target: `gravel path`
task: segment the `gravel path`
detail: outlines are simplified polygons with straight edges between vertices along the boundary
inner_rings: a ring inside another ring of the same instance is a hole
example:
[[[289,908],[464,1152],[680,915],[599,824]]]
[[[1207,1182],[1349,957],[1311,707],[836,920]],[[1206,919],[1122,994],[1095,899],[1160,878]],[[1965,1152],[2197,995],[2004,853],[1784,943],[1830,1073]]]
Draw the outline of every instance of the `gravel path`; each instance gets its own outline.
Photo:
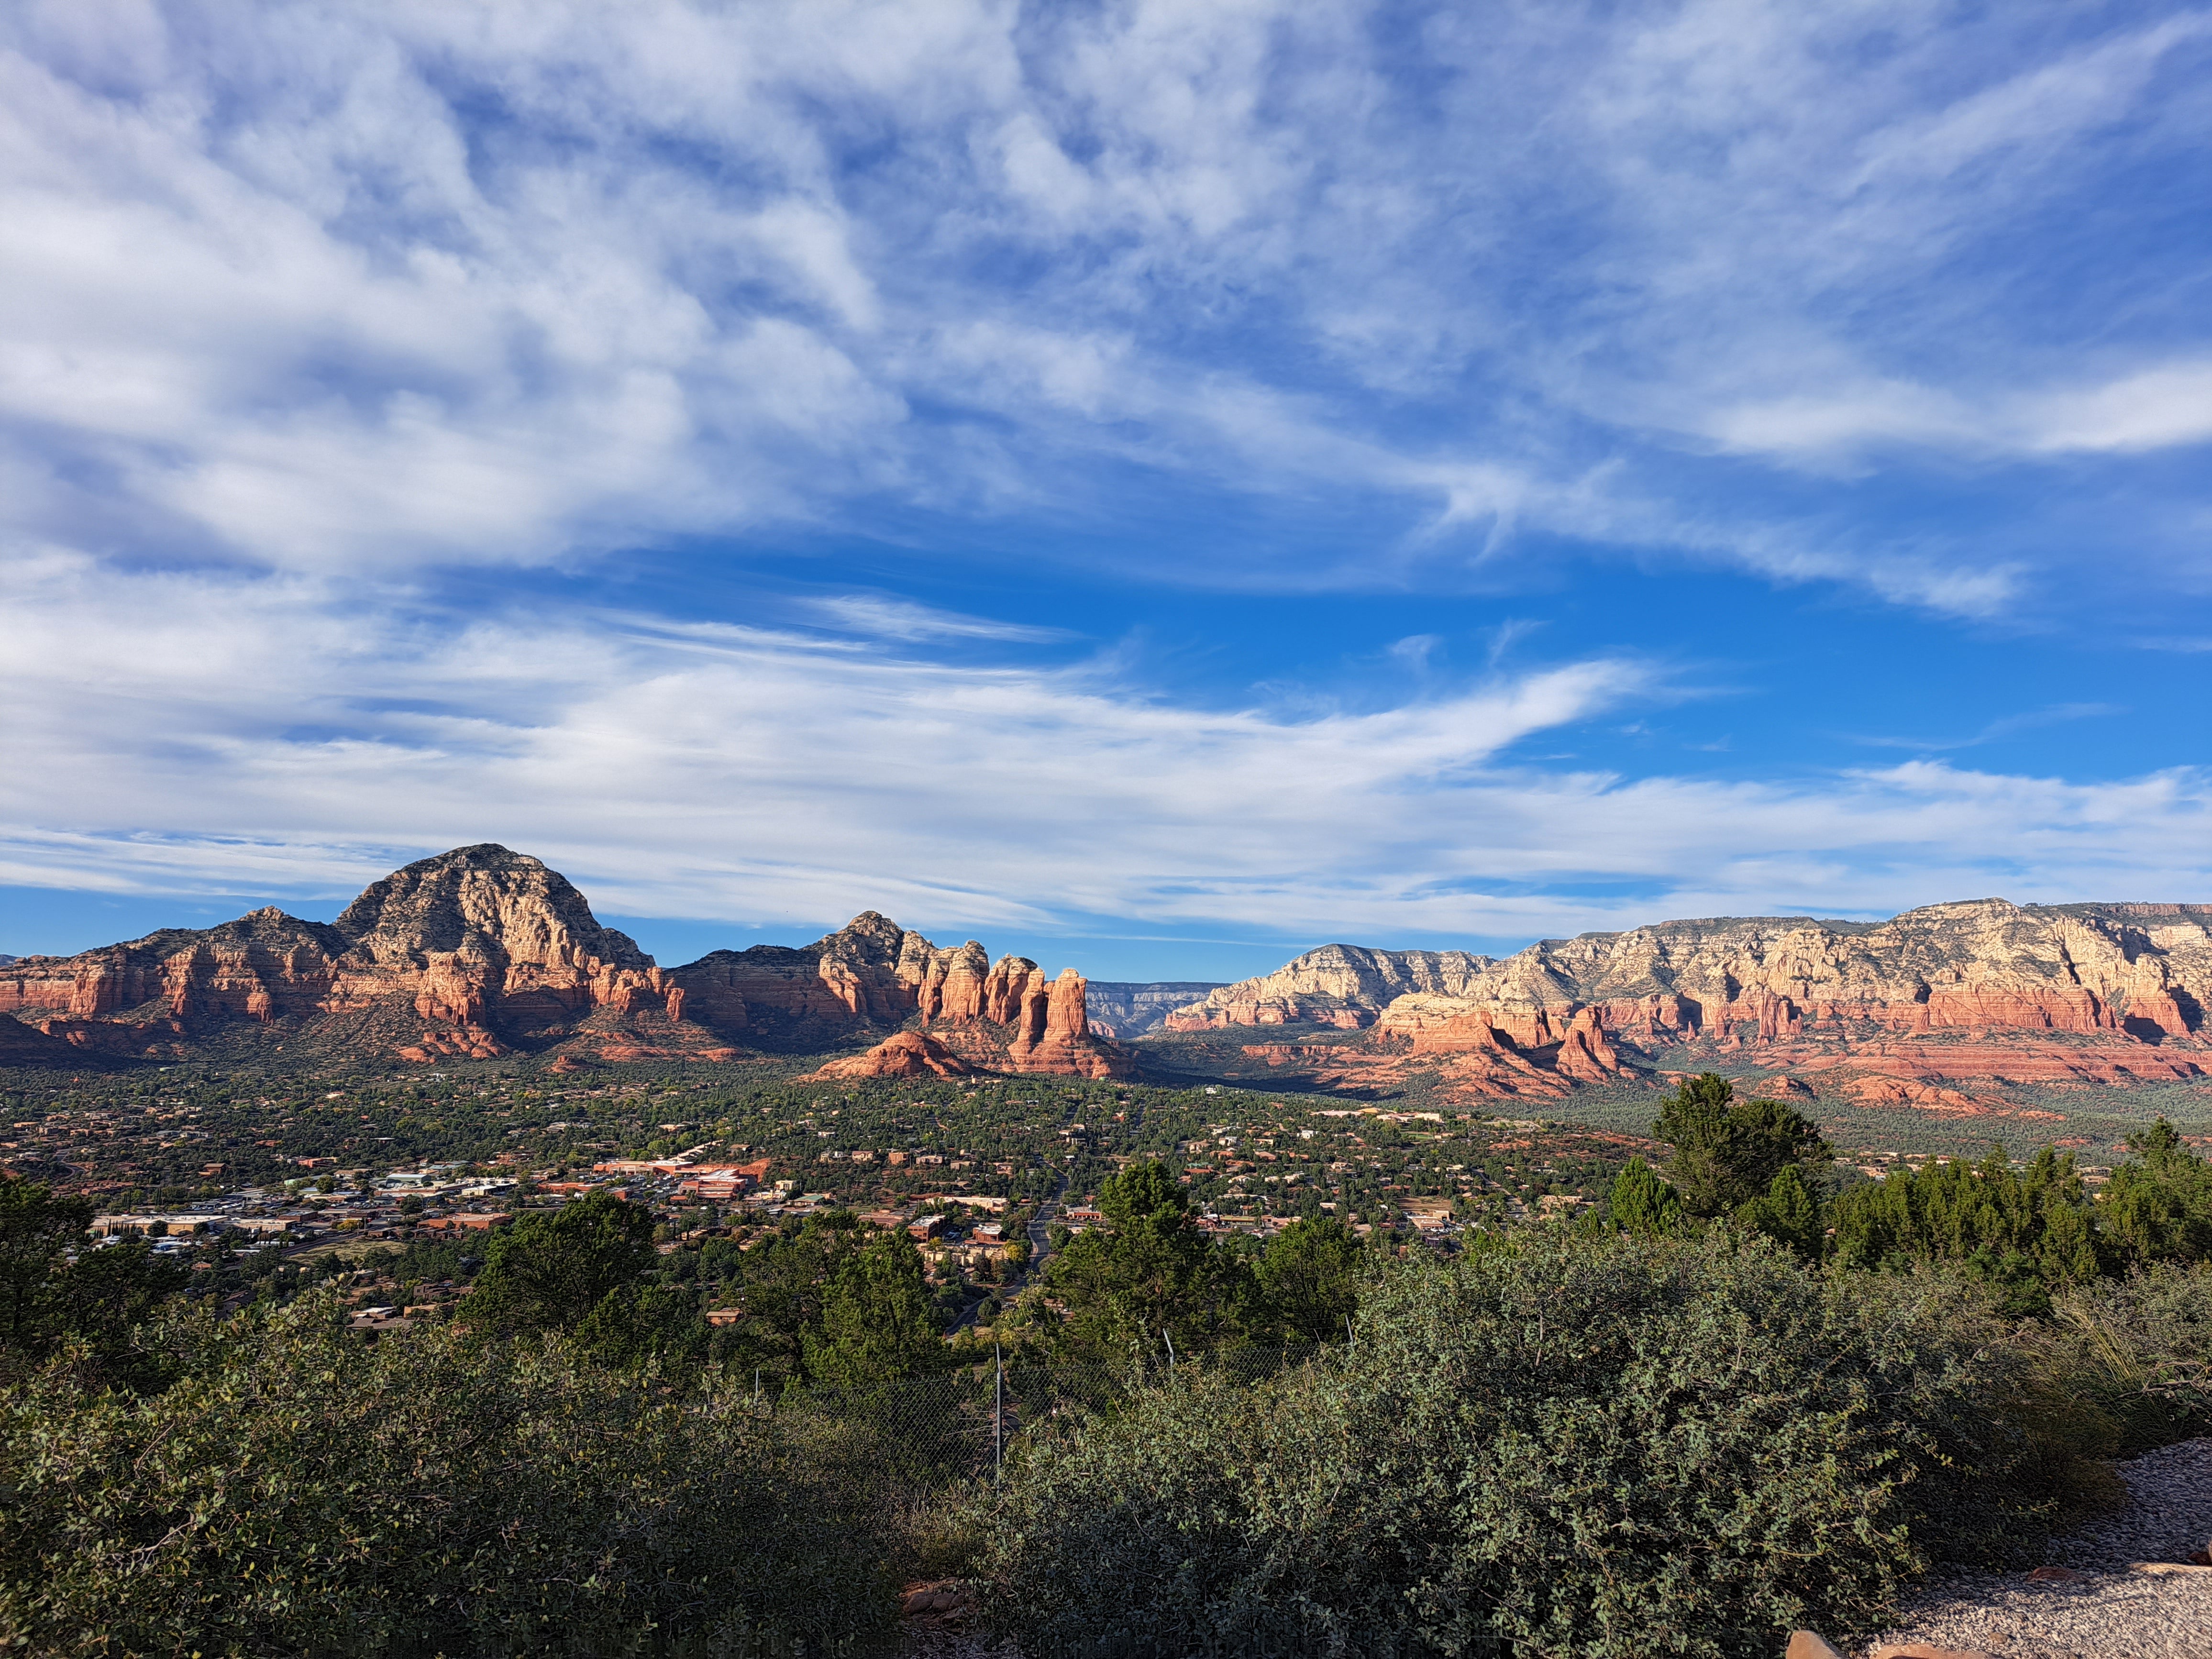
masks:
[[[2002,1659],[2212,1659],[2212,1570],[2157,1574],[2129,1570],[2136,1562],[2180,1562],[2212,1540],[2212,1439],[2200,1438],[2158,1450],[2118,1466],[2132,1500],[2124,1510],[2051,1547],[2048,1560],[2082,1575],[2070,1582],[2028,1583],[2023,1575],[1968,1574],[1931,1582],[1905,1609],[1900,1625],[1872,1644],[1911,1642],[1990,1653]]]

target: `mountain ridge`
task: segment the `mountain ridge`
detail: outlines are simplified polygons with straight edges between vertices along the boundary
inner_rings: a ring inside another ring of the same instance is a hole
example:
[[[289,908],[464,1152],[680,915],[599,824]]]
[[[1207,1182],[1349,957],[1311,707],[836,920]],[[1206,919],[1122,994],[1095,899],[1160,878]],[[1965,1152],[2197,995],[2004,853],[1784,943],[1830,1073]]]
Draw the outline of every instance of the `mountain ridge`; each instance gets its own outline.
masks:
[[[1538,941],[1504,958],[1325,945],[1173,1012],[1164,1024],[1180,1034],[1321,1026],[1364,1033],[1352,1047],[1273,1041],[1244,1044],[1246,1055],[1335,1088],[1388,1088],[1422,1066],[1439,1067],[1443,1093],[1469,1099],[1543,1095],[1686,1065],[1757,1063],[1777,1070],[1770,1085],[1784,1092],[1835,1091],[1860,1103],[1980,1111],[2011,1086],[2185,1081],[2206,1075],[2206,1009],[2212,1005],[2212,904],[2137,902],[2022,907],[2000,898],[1924,905],[1878,922],[1829,921],[1807,917],[1700,918]]]
[[[14,1018],[4,1053],[32,1059],[90,1053],[133,1059],[179,1057],[217,1045],[295,1044],[415,1061],[542,1051],[602,1060],[738,1059],[746,1046],[808,1052],[886,1032],[912,1019],[945,1030],[975,1068],[1118,1076],[1128,1065],[1115,1043],[1089,1030],[1081,975],[1048,983],[1036,963],[1010,955],[992,964],[978,941],[945,950],[872,910],[807,945],[714,951],[677,969],[662,969],[625,933],[599,925],[580,890],[537,858],[483,842],[416,861],[370,884],[332,923],[307,922],[270,906],[206,929],[172,928],[68,957],[29,957],[0,966],[0,1011]],[[23,1042],[14,1032],[31,1031],[58,1043]]]
[[[1464,1101],[1555,1097],[1587,1086],[1648,1086],[1683,1066],[1759,1066],[1776,1091],[1838,1094],[1857,1103],[1983,1111],[2014,1086],[2187,1082],[2212,1068],[2212,904],[2144,902],[2020,906],[1996,897],[1925,905],[1878,922],[1785,916],[1690,918],[1534,942],[1510,956],[1328,944],[1243,981],[1090,982],[1071,969],[1054,980],[1026,957],[991,957],[978,940],[945,947],[871,910],[809,944],[714,951],[675,969],[660,966],[627,934],[599,924],[583,893],[540,859],[484,842],[415,861],[373,883],[330,924],[265,908],[206,929],[168,928],[87,952],[0,962],[0,1064],[42,1065],[273,1053],[408,1062],[536,1054],[559,1064],[820,1055],[819,1078],[952,1076],[998,1072],[1122,1078],[1136,1072],[1139,1036],[1168,1073],[1188,1074],[1202,1051],[1220,1074],[1368,1096],[1418,1088]]]

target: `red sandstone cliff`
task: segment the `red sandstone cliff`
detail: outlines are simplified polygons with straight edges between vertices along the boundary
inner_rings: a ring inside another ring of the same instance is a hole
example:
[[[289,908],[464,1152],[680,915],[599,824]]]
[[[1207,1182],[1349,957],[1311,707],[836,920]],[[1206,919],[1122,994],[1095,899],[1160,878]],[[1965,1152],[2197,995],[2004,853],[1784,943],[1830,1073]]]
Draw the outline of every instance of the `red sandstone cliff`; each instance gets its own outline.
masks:
[[[168,930],[69,958],[30,957],[0,969],[0,1007],[80,1048],[126,1054],[180,1052],[243,1027],[283,1028],[290,1036],[426,1057],[439,1054],[490,1057],[533,1036],[551,1036],[599,1011],[666,1006],[672,987],[629,937],[599,925],[580,892],[539,860],[495,845],[478,845],[413,863],[369,886],[332,925],[310,923],[270,908],[207,930]]]
[[[972,942],[957,952],[945,952],[952,970],[929,977],[916,1000],[917,1018],[927,1022],[924,1030],[902,1032],[862,1054],[832,1062],[812,1075],[817,1078],[892,1078],[989,1072],[1105,1078],[1133,1075],[1134,1060],[1126,1048],[1091,1033],[1088,1024],[1084,977],[1069,969],[1050,981],[1034,962],[1009,955],[979,974],[982,947]],[[937,994],[949,984],[950,996]]]
[[[1866,1022],[1905,1030],[2000,1028],[2091,1032],[2124,1030],[2146,1041],[2191,1036],[2202,1025],[2212,988],[2212,905],[2096,904],[2019,907],[1998,899],[1928,906],[1880,923],[1825,922],[1800,918],[1673,921],[1627,932],[1541,941],[1504,960],[1452,952],[1389,952],[1332,945],[1306,954],[1273,974],[1220,988],[1170,1016],[1172,1030],[1297,1022],[1368,1027],[1399,997],[1419,992],[1485,1006],[1522,1042],[1554,1040],[1577,1009],[1602,1006],[1607,1025],[1743,1030],[1746,1040],[1771,1040],[1792,1022]]]
[[[372,884],[331,924],[308,923],[270,908],[204,931],[174,929],[66,958],[33,957],[0,964],[0,1012],[10,1014],[9,1054],[173,1055],[250,1042],[419,1060],[550,1049],[604,1060],[735,1058],[740,1041],[812,1052],[915,1021],[957,1035],[971,1066],[1070,1075],[1127,1075],[1127,1053],[1089,1030],[1079,975],[1048,985],[1035,963],[1011,957],[993,967],[977,942],[945,951],[872,911],[810,945],[718,951],[678,969],[661,969],[628,936],[599,924],[582,893],[540,860],[488,843],[416,861]],[[896,1064],[921,1063],[946,1048],[935,1038],[927,1051],[905,1044]]]
[[[866,912],[835,933],[803,948],[763,946],[740,951],[720,951],[670,973],[670,981],[683,997],[684,1018],[787,1047],[823,1047],[866,1027],[918,1022],[940,1049],[973,1069],[1091,1076],[1127,1076],[1133,1068],[1126,1052],[1088,1028],[1081,977],[1070,971],[1049,984],[1036,963],[1009,956],[993,965],[978,941],[945,949],[873,912]],[[881,1072],[868,1072],[857,1056],[826,1076],[910,1076],[921,1051],[902,1043],[879,1046]]]

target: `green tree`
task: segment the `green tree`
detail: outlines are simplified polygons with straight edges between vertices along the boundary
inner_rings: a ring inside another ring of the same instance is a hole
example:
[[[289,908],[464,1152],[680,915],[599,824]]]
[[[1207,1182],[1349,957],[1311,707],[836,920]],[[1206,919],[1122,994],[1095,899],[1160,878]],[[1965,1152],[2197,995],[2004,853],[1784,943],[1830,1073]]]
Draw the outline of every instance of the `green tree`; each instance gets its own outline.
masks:
[[[1613,1224],[1628,1232],[1644,1235],[1673,1235],[1681,1231],[1683,1211],[1680,1199],[1673,1188],[1662,1182],[1641,1157],[1632,1158],[1614,1179],[1608,1194],[1607,1212]]]
[[[1817,1261],[1821,1254],[1823,1237],[1821,1209],[1818,1198],[1807,1185],[1795,1164],[1784,1167],[1775,1176],[1767,1193],[1741,1206],[1735,1214],[1741,1223],[1786,1245],[1805,1261]]]
[[[2053,1285],[2079,1285],[2098,1277],[2100,1263],[2087,1206],[2069,1203],[2051,1206],[2045,1210],[2044,1236],[2039,1253],[2039,1264],[2045,1281]]]
[[[817,1320],[803,1334],[806,1370],[814,1378],[850,1389],[866,1388],[928,1370],[942,1357],[943,1346],[921,1255],[906,1233],[889,1231],[844,1255],[830,1277]]]
[[[2212,1165],[2189,1150],[2170,1122],[2161,1117],[2148,1129],[2129,1137],[2126,1144],[2133,1156],[2115,1170],[2100,1212],[2105,1229],[2119,1255],[2130,1264],[2188,1263],[2212,1259]]]
[[[0,1176],[0,1358],[9,1370],[38,1361],[72,1336],[83,1340],[88,1357],[108,1376],[133,1387],[153,1386],[159,1372],[131,1347],[131,1329],[151,1316],[158,1304],[190,1283],[190,1270],[181,1262],[155,1254],[144,1240],[134,1240],[94,1248],[88,1230],[94,1207],[87,1199],[56,1195],[43,1184]]]
[[[1044,1273],[1048,1289],[1067,1309],[1059,1335],[1062,1347],[1103,1355],[1159,1342],[1164,1332],[1182,1353],[1194,1352],[1239,1333],[1248,1310],[1250,1279],[1243,1264],[1222,1251],[1199,1229],[1181,1188],[1161,1163],[1135,1163],[1101,1187],[1099,1206],[1107,1224],[1076,1236],[1050,1260]]]
[[[89,1199],[55,1195],[46,1185],[10,1177],[0,1177],[0,1346],[14,1353],[43,1353],[61,1326],[58,1308],[58,1275],[70,1253],[85,1245],[94,1210]]]
[[[525,1216],[495,1237],[465,1310],[469,1323],[510,1334],[575,1329],[608,1298],[632,1286],[656,1261],[651,1211],[603,1192],[592,1192],[555,1212]]]
[[[1685,1079],[1663,1102],[1653,1133],[1674,1147],[1666,1169],[1688,1215],[1706,1218],[1732,1213],[1743,1205],[1765,1195],[1783,1168],[1795,1164],[1819,1171],[1832,1159],[1832,1151],[1810,1121],[1782,1102],[1765,1100],[1736,1101],[1731,1082],[1714,1073]]]
[[[1297,1220],[1269,1241],[1257,1264],[1258,1285],[1269,1316],[1289,1341],[1327,1342],[1345,1335],[1347,1320],[1356,1312],[1365,1253],[1359,1237],[1346,1223],[1332,1216]]]
[[[2069,1155],[2046,1146],[2026,1168],[2016,1170],[1998,1146],[1978,1164],[1954,1158],[1916,1170],[1898,1169],[1880,1183],[1865,1183],[1840,1194],[1831,1207],[1834,1255],[1846,1267],[1869,1267],[1931,1261],[1954,1261],[1998,1289],[2002,1310],[2015,1316],[2048,1313],[2051,1289],[2093,1279],[2100,1268],[2090,1201]]]

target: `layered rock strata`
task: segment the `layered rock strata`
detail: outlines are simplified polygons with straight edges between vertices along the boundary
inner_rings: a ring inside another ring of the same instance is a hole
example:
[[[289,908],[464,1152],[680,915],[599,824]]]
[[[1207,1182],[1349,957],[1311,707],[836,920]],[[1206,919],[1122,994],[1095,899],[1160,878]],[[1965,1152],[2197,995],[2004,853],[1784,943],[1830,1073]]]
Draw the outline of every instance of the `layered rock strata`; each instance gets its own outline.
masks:
[[[2212,905],[2096,904],[2022,907],[1993,899],[1929,906],[1877,924],[1770,918],[1672,921],[1624,933],[1540,941],[1503,960],[1455,952],[1390,952],[1333,945],[1305,954],[1272,974],[1223,988],[1170,1016],[1170,1030],[1194,1030],[1231,1025],[1310,1023],[1357,1028],[1374,1024],[1391,1002],[1410,993],[1440,994],[1492,1010],[1500,1025],[1559,1024],[1584,1006],[1605,1007],[1607,1026],[1735,1030],[1764,1041],[1808,1024],[1867,1021],[1911,1031],[1997,1027],[2091,1032],[2124,1030],[2148,1040],[2193,1034],[2212,995]]]
[[[1377,1012],[1398,996],[1423,994],[1468,998],[1494,959],[1466,952],[1392,951],[1332,943],[1304,954],[1272,974],[1218,988],[1203,999],[1169,1014],[1163,1023],[1170,1030],[1190,1030],[1240,1025],[1318,1024],[1356,1030],[1373,1024]]]
[[[1501,1092],[1527,1091],[1507,1053],[1573,1085],[1609,1082],[1632,1064],[1671,1052],[1751,1056],[1814,1077],[1827,1072],[1846,1096],[1871,1103],[1938,1099],[1942,1083],[2065,1084],[2176,1081],[2206,1073],[2205,1008],[2212,1000],[2212,905],[2098,904],[2023,907],[1986,899],[1926,907],[1876,924],[1778,918],[1691,921],[1535,944],[1508,958],[1324,946],[1267,975],[1222,988],[1169,1016],[1170,1030],[1194,1032],[1243,1025],[1300,1024],[1370,1030],[1375,1060],[1388,1060],[1395,1037],[1404,1056],[1462,1054]],[[1899,1087],[1872,1087],[1867,1077],[1888,1078]]]

